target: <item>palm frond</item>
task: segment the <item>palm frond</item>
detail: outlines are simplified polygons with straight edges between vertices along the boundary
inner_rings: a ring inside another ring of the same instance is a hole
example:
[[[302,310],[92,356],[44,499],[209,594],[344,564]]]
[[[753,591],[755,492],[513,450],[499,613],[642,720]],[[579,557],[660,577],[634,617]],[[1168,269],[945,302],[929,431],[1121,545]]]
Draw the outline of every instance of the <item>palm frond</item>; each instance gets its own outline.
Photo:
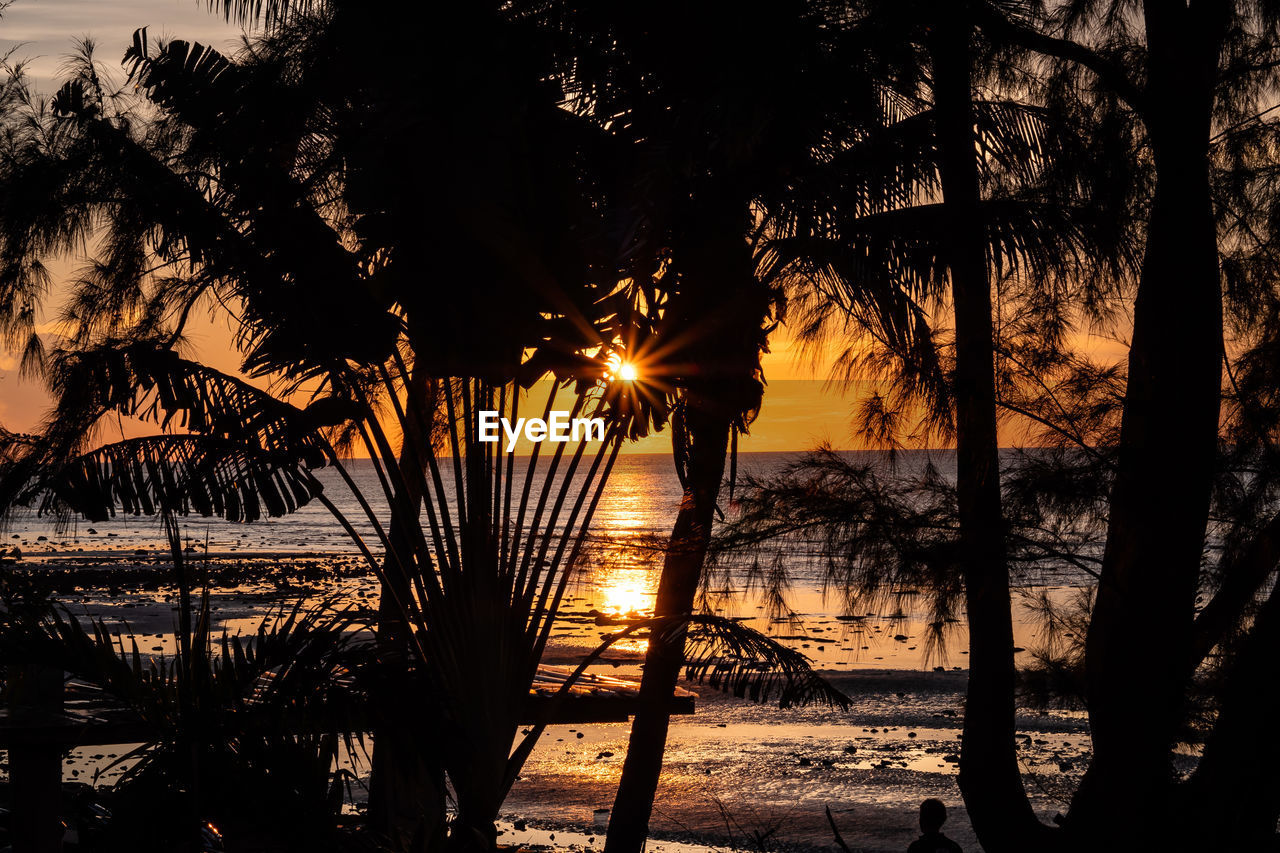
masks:
[[[326,464],[327,448],[320,431],[362,414],[362,410],[351,401],[335,397],[320,398],[302,410],[238,378],[181,357],[166,346],[155,342],[126,340],[57,354],[49,374],[49,383],[59,401],[51,422],[65,424],[83,416],[96,417],[109,411],[151,422],[167,430],[176,428],[245,445],[265,453],[305,457],[312,468]]]
[[[117,513],[154,515],[160,512],[220,517],[233,521],[254,521],[266,515],[274,517],[288,514],[317,496],[324,488],[309,472],[309,460],[298,455],[268,452],[217,437],[165,435],[132,439],[110,444],[73,459],[37,480],[30,491],[42,496],[41,511],[57,513],[76,512],[91,520],[106,520]]]
[[[322,5],[324,0],[206,0],[206,5],[211,12],[220,13],[226,21],[248,28],[260,23],[269,28],[279,26],[292,15],[304,14],[314,8]]]
[[[176,655],[141,653],[129,624],[109,625],[103,620],[78,617],[61,605],[12,613],[0,622],[0,648],[7,659],[22,659],[53,668],[130,712],[150,732],[147,741],[114,761],[124,771],[107,796],[116,817],[107,830],[128,835],[131,849],[170,849],[190,832],[190,814],[213,817],[223,828],[251,823],[259,833],[286,820],[292,832],[317,840],[332,832],[349,774],[337,764],[343,746],[349,760],[359,760],[360,719],[353,710],[362,699],[350,673],[367,662],[368,652],[353,643],[355,620],[348,612],[333,610],[328,601],[317,606],[284,606],[263,618],[254,635],[213,637],[210,598],[206,589],[196,606],[190,596],[181,596]]]
[[[801,653],[734,619],[706,613],[690,617],[686,651],[686,673],[690,679],[701,681],[739,697],[759,702],[768,701],[775,693],[781,708],[813,704],[824,704],[847,709],[851,700],[814,670],[810,659]]]

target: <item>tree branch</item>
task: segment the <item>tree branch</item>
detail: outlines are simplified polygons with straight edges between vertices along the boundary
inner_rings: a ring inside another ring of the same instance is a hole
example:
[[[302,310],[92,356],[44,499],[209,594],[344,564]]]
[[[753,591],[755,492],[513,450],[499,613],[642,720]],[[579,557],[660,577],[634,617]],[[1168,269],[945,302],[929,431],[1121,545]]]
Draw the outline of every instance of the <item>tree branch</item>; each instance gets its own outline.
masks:
[[[1197,616],[1194,624],[1192,668],[1197,667],[1221,640],[1280,561],[1280,515],[1277,515],[1252,538],[1236,559],[1224,562],[1221,587]]]
[[[1088,47],[1073,40],[1051,36],[1020,22],[1016,22],[1002,16],[988,13],[980,14],[976,24],[993,37],[1016,44],[1043,55],[1072,62],[1091,71],[1123,101],[1138,113],[1145,112],[1147,99],[1144,93],[1124,71],[1120,66]]]

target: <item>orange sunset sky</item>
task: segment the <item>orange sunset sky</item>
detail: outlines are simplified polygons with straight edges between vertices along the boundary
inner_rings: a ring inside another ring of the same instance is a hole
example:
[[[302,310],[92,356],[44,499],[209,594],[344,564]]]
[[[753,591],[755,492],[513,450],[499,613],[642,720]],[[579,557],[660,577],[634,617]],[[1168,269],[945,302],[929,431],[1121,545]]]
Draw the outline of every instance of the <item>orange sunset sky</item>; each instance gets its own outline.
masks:
[[[208,43],[225,50],[235,50],[240,31],[209,11],[201,0],[18,0],[0,16],[0,50],[11,50],[11,60],[26,60],[27,73],[42,91],[52,92],[64,57],[75,49],[75,41],[88,35],[96,41],[98,59],[109,71],[119,71],[119,62],[135,28],[149,26],[152,37],[167,36]],[[824,440],[841,449],[857,449],[849,426],[856,404],[872,387],[868,381],[842,386],[827,384],[830,357],[803,355],[783,327],[775,333],[764,366],[769,385],[760,417],[740,446],[743,451],[791,451],[807,449]],[[49,400],[38,380],[20,378],[15,354],[0,352],[0,424],[11,431],[30,431],[38,426]],[[196,357],[220,369],[234,373],[239,361],[230,348],[231,335],[226,317],[194,323],[189,337]],[[1107,360],[1123,357],[1123,347],[1115,342],[1086,336],[1082,345]],[[628,447],[627,452],[669,452],[669,436],[660,433]],[[51,313],[40,327],[45,333],[57,333],[56,314]],[[1019,443],[1016,431],[1007,430],[1001,441],[1006,444]],[[119,437],[116,426],[101,433],[103,442]],[[64,274],[76,264],[72,258],[53,269]],[[129,435],[145,431],[125,425]]]

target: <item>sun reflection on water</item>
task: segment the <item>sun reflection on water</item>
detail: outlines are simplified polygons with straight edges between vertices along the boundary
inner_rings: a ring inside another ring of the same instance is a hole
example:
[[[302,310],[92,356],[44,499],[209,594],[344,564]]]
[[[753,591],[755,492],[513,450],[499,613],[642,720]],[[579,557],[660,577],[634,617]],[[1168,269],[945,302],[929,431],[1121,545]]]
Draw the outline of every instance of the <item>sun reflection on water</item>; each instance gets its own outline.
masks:
[[[642,478],[623,476],[613,478],[610,484],[610,505],[596,528],[604,547],[597,552],[594,569],[589,578],[597,608],[608,616],[646,615],[652,612],[659,574],[657,565],[647,565],[652,555],[644,548],[647,524],[651,523],[647,507],[649,486]]]
[[[652,611],[656,589],[656,578],[649,569],[635,568],[614,568],[595,580],[598,596],[599,608],[601,612],[611,616],[643,615]]]
[[[656,573],[647,568],[612,565],[599,568],[588,577],[588,585],[591,591],[587,597],[594,602],[594,609],[604,616],[637,618],[652,615],[658,578]],[[620,639],[613,647],[616,651],[641,652],[647,648],[647,639],[642,637]]]

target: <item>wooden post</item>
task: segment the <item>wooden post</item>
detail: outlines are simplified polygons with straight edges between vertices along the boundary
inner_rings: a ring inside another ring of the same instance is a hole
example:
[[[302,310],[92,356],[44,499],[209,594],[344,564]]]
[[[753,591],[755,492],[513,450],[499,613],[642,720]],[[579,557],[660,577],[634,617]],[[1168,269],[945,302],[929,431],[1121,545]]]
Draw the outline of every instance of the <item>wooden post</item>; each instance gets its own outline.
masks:
[[[65,827],[61,819],[62,748],[57,738],[39,737],[41,727],[48,733],[60,718],[63,700],[63,671],[37,665],[11,665],[8,669],[11,713],[15,721],[29,720],[37,735],[26,740],[14,738],[8,747],[13,810],[13,853],[61,853]]]

